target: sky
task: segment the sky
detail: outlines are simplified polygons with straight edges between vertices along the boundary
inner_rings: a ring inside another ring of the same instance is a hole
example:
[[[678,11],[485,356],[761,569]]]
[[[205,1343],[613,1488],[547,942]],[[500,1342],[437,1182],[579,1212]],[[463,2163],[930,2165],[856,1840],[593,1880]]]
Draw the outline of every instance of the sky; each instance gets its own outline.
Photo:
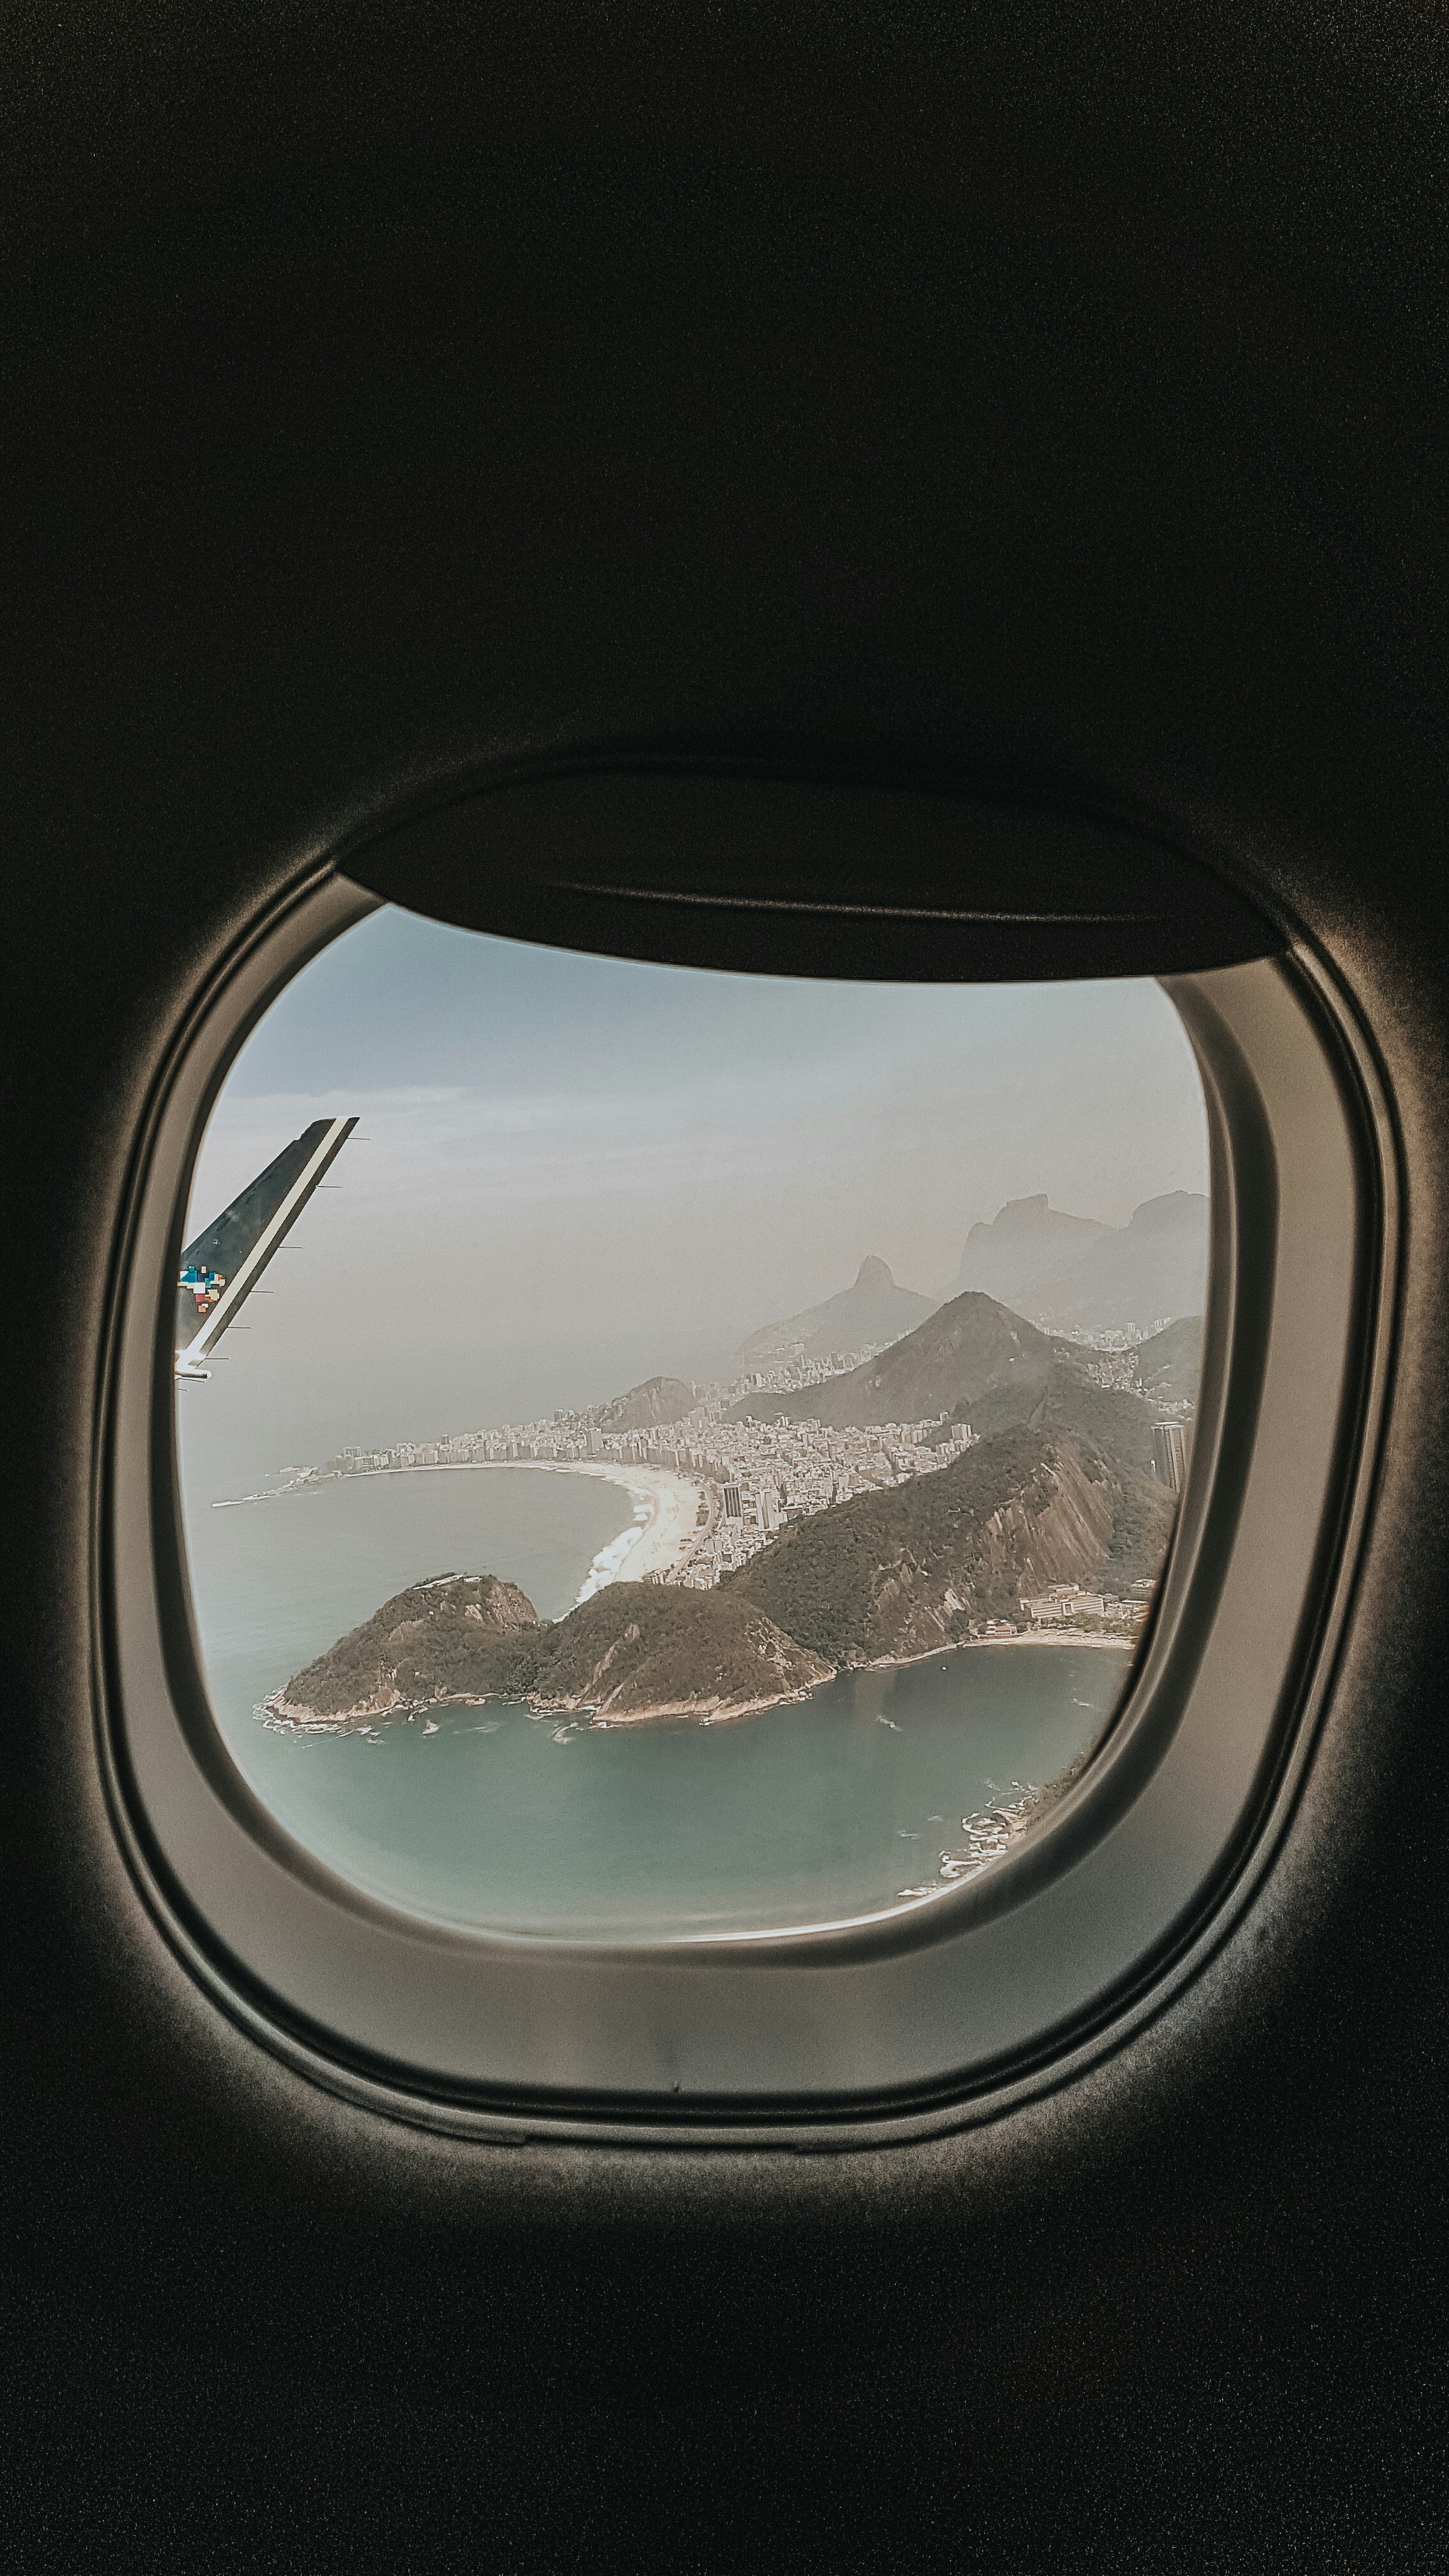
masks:
[[[350,1442],[378,1445],[599,1401],[660,1370],[694,1376],[723,1367],[745,1334],[848,1286],[867,1253],[886,1259],[900,1284],[941,1297],[952,1285],[968,1228],[1012,1199],[1044,1189],[1055,1207],[1120,1225],[1146,1197],[1207,1187],[1206,1128],[1195,1063],[1172,1005],[1151,981],[982,987],[863,985],[733,975],[582,956],[449,928],[388,907],[346,932],[293,980],[241,1050],[220,1096],[197,1161],[187,1234],[198,1232],[309,1120],[356,1112],[361,1125],[264,1282],[223,1344],[214,1380],[181,1391],[184,1444],[193,1466],[218,1492]]]

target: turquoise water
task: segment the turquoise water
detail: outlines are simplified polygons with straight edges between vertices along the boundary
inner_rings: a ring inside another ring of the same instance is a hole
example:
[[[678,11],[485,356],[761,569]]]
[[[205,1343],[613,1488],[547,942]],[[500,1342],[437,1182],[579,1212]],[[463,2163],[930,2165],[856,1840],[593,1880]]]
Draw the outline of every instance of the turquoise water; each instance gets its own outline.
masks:
[[[722,1725],[666,1721],[626,1730],[542,1717],[509,1705],[439,1710],[431,1718],[380,1722],[371,1735],[311,1735],[265,1726],[254,1712],[265,1696],[407,1582],[438,1571],[490,1572],[519,1583],[544,1616],[568,1609],[593,1559],[634,1516],[628,1493],[599,1479],[485,1467],[358,1479],[224,1510],[191,1500],[187,1515],[193,1591],[212,1706],[237,1766],[276,1817],[321,1860],[375,1895],[431,1916],[520,1934],[645,1939],[816,1922],[880,1910],[936,1875],[941,1853],[962,1846],[962,1818],[1051,1779],[1094,1739],[1126,1679],[1126,1654],[1087,1647],[980,1647],[885,1672],[844,1675],[804,1702]]]

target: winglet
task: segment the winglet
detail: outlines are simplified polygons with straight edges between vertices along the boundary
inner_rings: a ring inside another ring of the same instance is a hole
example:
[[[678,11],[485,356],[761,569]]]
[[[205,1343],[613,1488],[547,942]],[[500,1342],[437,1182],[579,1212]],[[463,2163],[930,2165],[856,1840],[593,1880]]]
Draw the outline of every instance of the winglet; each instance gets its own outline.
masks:
[[[277,1156],[222,1214],[182,1252],[177,1290],[176,1323],[176,1377],[205,1378],[211,1373],[201,1365],[239,1310],[358,1123],[355,1117],[315,1121]]]

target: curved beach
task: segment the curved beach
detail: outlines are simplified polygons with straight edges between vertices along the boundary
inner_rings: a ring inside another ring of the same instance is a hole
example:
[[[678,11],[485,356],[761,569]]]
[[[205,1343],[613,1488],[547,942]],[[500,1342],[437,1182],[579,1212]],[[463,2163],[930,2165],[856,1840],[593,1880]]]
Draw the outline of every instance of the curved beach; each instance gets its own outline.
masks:
[[[499,1462],[527,1464],[530,1472],[594,1476],[617,1484],[629,1493],[635,1505],[635,1521],[596,1556],[578,1598],[583,1601],[615,1579],[637,1581],[672,1572],[687,1554],[695,1536],[704,1489],[701,1483],[672,1469],[602,1459]]]

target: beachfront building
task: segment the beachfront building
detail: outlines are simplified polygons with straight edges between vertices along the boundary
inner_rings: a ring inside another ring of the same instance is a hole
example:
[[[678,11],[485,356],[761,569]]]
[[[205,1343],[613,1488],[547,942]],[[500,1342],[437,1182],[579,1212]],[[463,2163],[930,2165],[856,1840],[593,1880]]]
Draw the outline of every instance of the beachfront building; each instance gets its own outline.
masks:
[[[809,1365],[798,1356],[722,1385],[688,1389],[695,1401],[683,1418],[650,1431],[606,1429],[597,1408],[415,1443],[401,1443],[387,1451],[345,1450],[319,1472],[329,1475],[510,1462],[643,1469],[687,1479],[696,1489],[697,1508],[665,1579],[706,1589],[773,1541],[781,1528],[864,1493],[883,1490],[947,1466],[974,1440],[971,1428],[941,1416],[918,1422],[839,1428],[770,1411],[770,1396],[800,1390],[859,1363],[869,1353],[856,1351]],[[752,1406],[745,1419],[731,1418],[743,1401]]]
[[[1152,1425],[1152,1471],[1171,1494],[1180,1495],[1185,1484],[1188,1450],[1188,1433],[1183,1423],[1173,1420],[1165,1420]]]
[[[1034,1625],[1050,1625],[1073,1621],[1080,1617],[1104,1618],[1108,1615],[1105,1596],[1100,1593],[1090,1593],[1068,1583],[1050,1587],[1044,1595],[1021,1600],[1020,1607]]]

